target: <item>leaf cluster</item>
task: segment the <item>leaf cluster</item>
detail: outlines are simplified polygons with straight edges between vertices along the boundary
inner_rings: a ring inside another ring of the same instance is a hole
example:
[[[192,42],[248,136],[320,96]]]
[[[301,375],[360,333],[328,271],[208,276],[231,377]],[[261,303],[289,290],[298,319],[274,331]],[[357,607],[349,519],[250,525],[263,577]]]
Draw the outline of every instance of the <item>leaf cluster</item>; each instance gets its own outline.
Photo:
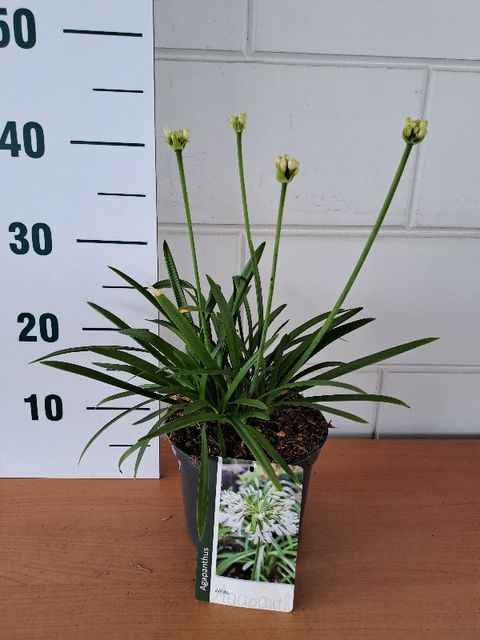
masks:
[[[202,470],[208,455],[204,425],[212,423],[222,455],[226,455],[224,429],[234,429],[275,485],[278,481],[270,463],[272,459],[287,473],[291,474],[289,466],[266,438],[248,422],[252,419],[267,420],[276,408],[288,406],[307,406],[360,423],[367,422],[359,416],[338,408],[337,404],[353,401],[386,402],[407,406],[401,400],[388,396],[367,393],[359,387],[340,381],[345,375],[430,342],[431,338],[406,343],[348,362],[318,361],[323,349],[373,321],[373,318],[358,318],[361,308],[341,309],[308,360],[315,359],[315,364],[304,363],[299,369],[298,363],[329,314],[323,312],[289,331],[280,317],[286,305],[279,306],[270,315],[270,326],[278,319],[280,325],[271,331],[255,383],[253,377],[261,337],[258,320],[253,318],[248,298],[253,274],[252,260],[248,262],[243,271],[232,279],[232,290],[227,298],[218,283],[208,276],[209,294],[204,298],[193,284],[180,278],[171,252],[166,241],[163,248],[168,278],[156,283],[153,290],[146,289],[131,277],[115,268],[110,268],[149,302],[160,317],[151,320],[167,333],[166,338],[147,328],[134,328],[110,311],[91,302],[90,306],[110,322],[133,344],[123,345],[93,345],[59,350],[40,359],[41,364],[99,381],[118,388],[121,392],[102,398],[97,407],[123,398],[141,396],[141,401],[108,421],[87,443],[80,457],[107,428],[136,409],[161,402],[160,406],[133,424],[149,425],[149,430],[121,455],[118,466],[135,453],[135,475],[150,440],[195,425],[203,425]],[[84,351],[104,358],[92,363],[94,368],[56,359],[62,355]],[[199,311],[197,300],[203,309],[205,332],[195,318]],[[261,244],[256,250],[256,260],[260,261],[265,245]],[[317,394],[305,398],[298,395],[313,388]],[[207,503],[205,493],[199,507]],[[129,374],[128,380],[118,376]]]

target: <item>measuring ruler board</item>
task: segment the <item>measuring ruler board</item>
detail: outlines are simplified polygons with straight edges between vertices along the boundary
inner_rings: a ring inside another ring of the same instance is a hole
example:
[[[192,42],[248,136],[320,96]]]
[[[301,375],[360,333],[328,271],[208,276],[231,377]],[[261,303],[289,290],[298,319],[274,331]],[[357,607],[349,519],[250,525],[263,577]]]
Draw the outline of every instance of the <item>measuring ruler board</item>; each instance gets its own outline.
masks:
[[[145,433],[151,424],[131,426],[147,412],[139,410],[118,421],[93,444],[78,467],[77,461],[85,443],[103,424],[136,401],[123,401],[112,407],[95,408],[101,398],[116,392],[113,387],[29,362],[54,350],[88,344],[130,344],[110,324],[85,303],[88,299],[112,311],[134,327],[152,326],[145,319],[154,317],[154,308],[106,267],[112,264],[146,285],[157,279],[154,105],[153,0],[58,0],[17,2],[0,0],[0,143],[1,263],[0,344],[1,348],[0,387],[0,474],[4,476],[35,477],[120,477],[117,462],[123,451]],[[158,441],[151,441],[139,470],[139,477],[159,477]],[[84,364],[101,358],[92,354],[60,358]],[[123,467],[123,477],[132,477],[134,455]]]

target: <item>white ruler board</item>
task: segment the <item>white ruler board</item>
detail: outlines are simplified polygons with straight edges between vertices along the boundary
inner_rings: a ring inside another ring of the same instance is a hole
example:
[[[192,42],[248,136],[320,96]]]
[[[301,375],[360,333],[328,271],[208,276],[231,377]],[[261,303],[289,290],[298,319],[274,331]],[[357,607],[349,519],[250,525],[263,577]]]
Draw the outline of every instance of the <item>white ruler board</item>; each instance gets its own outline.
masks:
[[[152,0],[48,0],[0,1],[0,147],[1,265],[0,344],[1,350],[0,387],[0,475],[27,477],[120,477],[117,462],[124,449],[146,431],[145,425],[133,427],[130,423],[146,414],[138,410],[115,424],[97,440],[77,467],[79,454],[89,438],[119,410],[94,409],[100,398],[115,392],[115,388],[29,362],[52,351],[82,344],[130,344],[85,302],[89,299],[119,315],[134,327],[151,326],[144,319],[154,317],[153,308],[106,267],[115,266],[146,285],[157,280],[153,29]],[[139,477],[159,477],[158,441],[152,441],[140,466]],[[123,477],[132,477],[133,456],[124,466]],[[121,409],[134,405],[135,401],[117,403]],[[92,355],[81,363],[102,359]]]

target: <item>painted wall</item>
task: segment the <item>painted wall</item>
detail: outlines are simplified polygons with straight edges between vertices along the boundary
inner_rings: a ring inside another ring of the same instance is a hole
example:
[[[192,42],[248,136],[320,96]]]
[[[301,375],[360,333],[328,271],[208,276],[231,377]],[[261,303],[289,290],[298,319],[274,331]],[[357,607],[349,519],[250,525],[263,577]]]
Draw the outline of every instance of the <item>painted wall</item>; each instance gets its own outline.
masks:
[[[429,136],[414,152],[384,228],[348,301],[379,319],[336,350],[335,358],[352,358],[419,337],[438,335],[440,341],[351,377],[366,389],[399,396],[413,406],[410,410],[394,406],[350,407],[372,421],[364,428],[336,419],[337,434],[370,436],[479,435],[480,355],[480,54],[480,4],[475,0],[319,0],[174,0],[156,0],[157,151],[159,240],[168,239],[184,274],[191,275],[190,260],[174,156],[162,141],[163,126],[190,127],[192,138],[185,153],[193,215],[197,228],[201,269],[229,286],[229,275],[238,272],[246,257],[235,155],[235,141],[225,116],[246,110],[249,120],[244,139],[250,210],[257,241],[272,241],[279,187],[274,178],[273,160],[280,153],[289,152],[301,161],[301,171],[288,190],[276,301],[286,302],[293,323],[331,307],[356,260],[386,192],[403,149],[400,133],[404,116],[430,118]]]

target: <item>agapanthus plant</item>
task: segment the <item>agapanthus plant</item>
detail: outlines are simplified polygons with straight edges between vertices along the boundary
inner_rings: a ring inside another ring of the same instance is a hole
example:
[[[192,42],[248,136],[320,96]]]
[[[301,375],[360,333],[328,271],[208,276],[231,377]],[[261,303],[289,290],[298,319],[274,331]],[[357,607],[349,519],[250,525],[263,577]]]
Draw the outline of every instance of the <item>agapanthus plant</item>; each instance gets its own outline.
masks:
[[[132,411],[152,403],[162,404],[134,425],[154,421],[148,432],[124,452],[119,461],[119,467],[132,454],[136,455],[134,474],[151,439],[198,424],[201,444],[197,509],[198,533],[203,531],[206,517],[208,460],[207,426],[213,434],[222,455],[228,455],[224,434],[232,429],[265,471],[276,489],[281,489],[271,463],[275,462],[294,479],[294,475],[280,453],[251,421],[268,421],[273,412],[283,407],[307,406],[325,413],[363,423],[365,419],[336,407],[337,403],[355,401],[384,402],[407,406],[400,400],[389,396],[367,393],[358,387],[339,380],[345,375],[431,342],[437,338],[414,340],[349,362],[323,361],[319,357],[325,347],[371,322],[373,318],[357,318],[362,308],[346,309],[343,304],[366,258],[384,220],[414,145],[422,141],[426,134],[427,121],[407,119],[402,133],[405,146],[399,165],[380,212],[354,270],[332,309],[315,316],[295,328],[285,330],[286,322],[275,325],[287,305],[273,306],[283,216],[288,186],[299,172],[299,162],[287,154],[277,156],[274,175],[281,186],[269,283],[265,293],[258,270],[265,244],[254,247],[251,231],[244,174],[242,139],[246,124],[246,113],[229,117],[237,141],[237,157],[244,223],[250,258],[241,274],[233,276],[231,294],[226,294],[212,278],[207,276],[208,288],[202,287],[182,153],[190,139],[189,129],[165,130],[165,140],[175,153],[184,205],[194,273],[194,283],[181,278],[167,242],[162,243],[168,277],[148,288],[116,268],[110,268],[149,302],[157,316],[154,320],[161,332],[132,327],[112,312],[91,302],[90,306],[111,322],[133,345],[94,345],[60,350],[39,360],[45,365],[84,376],[117,387],[120,391],[101,400],[97,406],[131,396],[142,396],[142,401],[120,413],[101,428],[87,443],[81,457],[101,433]],[[80,351],[90,352],[108,360],[92,363],[96,368],[48,358]],[[317,389],[316,395],[304,397],[302,392]],[[111,374],[131,375],[129,380]]]
[[[294,580],[300,516],[301,493],[297,485],[284,476],[281,480],[282,486],[281,492],[261,473],[248,480],[248,474],[239,477],[238,489],[227,488],[222,490],[220,497],[217,565],[216,569],[217,575],[228,575],[229,570],[239,567],[244,574],[249,575],[252,580],[290,583]]]

